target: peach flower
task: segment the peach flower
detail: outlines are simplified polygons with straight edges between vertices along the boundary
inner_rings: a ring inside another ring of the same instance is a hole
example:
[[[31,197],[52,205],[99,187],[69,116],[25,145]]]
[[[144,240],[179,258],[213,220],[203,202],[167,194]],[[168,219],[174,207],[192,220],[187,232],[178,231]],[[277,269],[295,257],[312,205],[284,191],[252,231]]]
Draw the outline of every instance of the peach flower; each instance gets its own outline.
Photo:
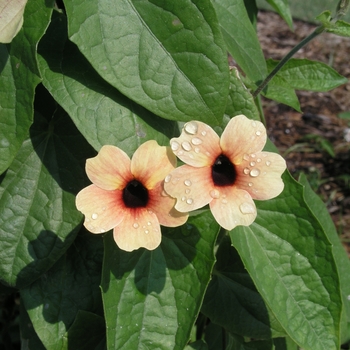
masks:
[[[103,146],[97,156],[86,161],[86,173],[93,184],[81,190],[76,197],[76,206],[85,216],[84,226],[93,233],[102,233],[113,229],[114,240],[120,248],[126,251],[131,251],[142,247],[152,250],[158,247],[161,241],[161,234],[160,225],[174,227],[181,225],[186,222],[188,217],[187,213],[179,212],[174,209],[175,200],[165,193],[163,187],[165,176],[176,166],[176,158],[169,147],[159,146],[156,141],[147,141],[136,150],[131,160],[124,151],[114,146]]]
[[[265,126],[260,122],[251,120],[242,114],[231,119],[220,138],[211,127],[200,121],[192,121],[185,124],[180,137],[171,139],[170,144],[174,153],[186,164],[175,169],[165,178],[164,189],[168,194],[177,199],[175,209],[181,212],[186,212],[198,209],[208,204],[215,219],[223,228],[230,230],[239,225],[248,226],[255,220],[257,213],[253,199],[266,200],[277,196],[282,192],[284,185],[281,176],[286,168],[285,160],[279,155],[275,153],[262,151],[267,139]]]

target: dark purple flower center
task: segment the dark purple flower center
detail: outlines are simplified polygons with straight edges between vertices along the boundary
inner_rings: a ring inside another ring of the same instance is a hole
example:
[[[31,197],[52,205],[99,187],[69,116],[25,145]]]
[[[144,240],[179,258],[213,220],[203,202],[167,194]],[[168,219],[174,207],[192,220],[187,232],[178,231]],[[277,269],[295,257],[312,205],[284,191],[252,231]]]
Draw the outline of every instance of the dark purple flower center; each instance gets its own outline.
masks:
[[[220,154],[216,159],[213,165],[212,166],[212,179],[215,185],[218,186],[226,186],[231,185],[235,182],[236,176],[236,171],[234,166],[228,158],[228,157],[223,154]]]
[[[123,190],[123,199],[125,206],[129,208],[133,208],[146,207],[147,204],[149,199],[148,190],[144,187],[142,183],[137,180],[131,180],[126,186]]]

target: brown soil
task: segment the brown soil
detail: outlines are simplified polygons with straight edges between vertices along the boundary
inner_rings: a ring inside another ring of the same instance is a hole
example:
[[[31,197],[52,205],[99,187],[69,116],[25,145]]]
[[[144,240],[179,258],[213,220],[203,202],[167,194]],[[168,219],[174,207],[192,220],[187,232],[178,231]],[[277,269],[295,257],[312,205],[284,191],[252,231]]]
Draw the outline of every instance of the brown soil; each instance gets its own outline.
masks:
[[[301,91],[297,92],[303,114],[297,112],[293,109],[263,98],[263,104],[269,135],[272,140],[286,158],[289,171],[297,178],[300,172],[305,172],[312,186],[325,202],[344,243],[350,242],[350,142],[345,139],[345,134],[350,132],[350,121],[339,119],[338,113],[350,111],[350,81],[348,83],[333,90],[325,93]],[[290,30],[286,23],[277,14],[270,12],[260,12],[258,19],[258,34],[266,58],[280,59],[286,54],[298,43],[315,29],[316,25],[300,21],[294,20],[294,33]],[[294,57],[299,58],[306,58],[327,63],[345,77],[350,78],[349,54],[350,50],[350,39],[337,36],[327,33],[323,33],[298,52]],[[335,156],[331,156],[320,143],[322,139],[329,141],[333,147]]]

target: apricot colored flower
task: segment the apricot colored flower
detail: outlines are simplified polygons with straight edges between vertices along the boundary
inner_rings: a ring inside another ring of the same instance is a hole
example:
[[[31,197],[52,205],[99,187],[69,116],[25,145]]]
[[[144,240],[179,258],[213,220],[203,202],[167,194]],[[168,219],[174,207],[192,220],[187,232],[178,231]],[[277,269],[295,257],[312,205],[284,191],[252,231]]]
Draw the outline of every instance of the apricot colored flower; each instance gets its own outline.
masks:
[[[79,192],[76,198],[76,206],[85,216],[84,226],[93,233],[103,233],[112,229],[115,242],[122,250],[131,251],[142,247],[152,250],[158,247],[161,241],[161,232],[160,225],[174,227],[181,225],[187,220],[188,214],[174,210],[175,200],[165,193],[163,187],[165,176],[176,167],[176,158],[169,147],[159,146],[156,141],[147,141],[136,150],[131,160],[124,151],[114,146],[103,146],[96,157],[88,159],[86,163],[86,172],[92,184]]]
[[[279,155],[275,153],[262,151],[267,139],[265,126],[260,122],[251,120],[242,114],[231,119],[220,138],[211,127],[200,121],[192,121],[185,124],[180,137],[171,139],[170,144],[174,153],[186,164],[175,169],[165,178],[164,190],[177,200],[175,207],[179,212],[186,212],[198,209],[208,204],[215,219],[223,228],[230,230],[239,225],[249,226],[255,219],[257,214],[256,207],[253,199],[262,200],[270,199],[280,194],[284,187],[281,176],[286,168],[285,160]]]

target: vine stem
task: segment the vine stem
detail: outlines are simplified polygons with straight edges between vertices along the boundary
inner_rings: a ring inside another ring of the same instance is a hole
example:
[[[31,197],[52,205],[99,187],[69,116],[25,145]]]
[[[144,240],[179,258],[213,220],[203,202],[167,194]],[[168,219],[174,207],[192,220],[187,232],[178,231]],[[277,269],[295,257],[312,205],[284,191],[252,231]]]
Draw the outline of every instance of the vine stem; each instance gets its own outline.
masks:
[[[292,49],[277,65],[269,74],[253,93],[253,97],[256,98],[260,93],[267,85],[277,73],[287,62],[292,56],[304,46],[306,45],[317,36],[321,34],[326,28],[322,25],[318,27],[312,32],[312,33],[305,38]]]

